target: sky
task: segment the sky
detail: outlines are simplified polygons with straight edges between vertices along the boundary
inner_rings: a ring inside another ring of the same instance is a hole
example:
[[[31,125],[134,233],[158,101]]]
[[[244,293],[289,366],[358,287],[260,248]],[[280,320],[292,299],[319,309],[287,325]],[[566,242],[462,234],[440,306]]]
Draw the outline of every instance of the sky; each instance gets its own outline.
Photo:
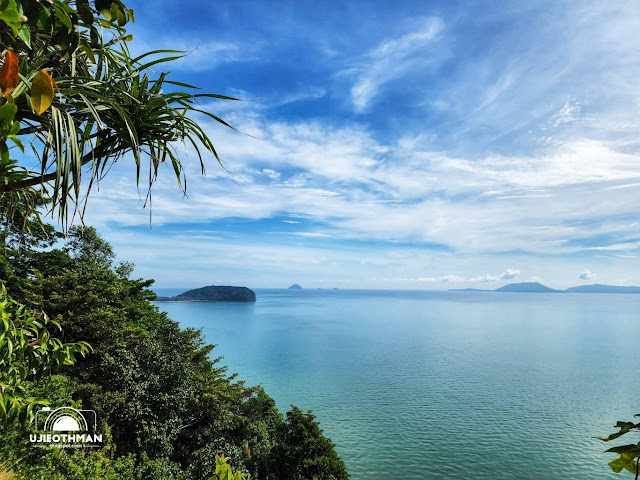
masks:
[[[122,259],[136,263],[136,276],[155,279],[158,287],[189,287],[224,284],[283,288],[297,282],[304,287],[405,289],[494,288],[516,281],[539,281],[556,288],[593,283],[640,285],[640,3],[636,1],[337,2],[273,1],[139,1],[127,2],[135,11],[133,52],[175,47],[192,53],[155,73],[170,69],[174,79],[198,85],[205,91],[235,96],[245,101],[206,101],[202,107],[232,123],[241,134],[202,117],[195,117],[212,138],[225,168],[208,155],[205,177],[191,148],[179,146],[188,180],[186,198],[180,192],[170,167],[163,168],[153,189],[152,218],[144,206],[145,192],[136,190],[134,161],[126,157],[113,169],[90,198],[85,222],[98,228]]]

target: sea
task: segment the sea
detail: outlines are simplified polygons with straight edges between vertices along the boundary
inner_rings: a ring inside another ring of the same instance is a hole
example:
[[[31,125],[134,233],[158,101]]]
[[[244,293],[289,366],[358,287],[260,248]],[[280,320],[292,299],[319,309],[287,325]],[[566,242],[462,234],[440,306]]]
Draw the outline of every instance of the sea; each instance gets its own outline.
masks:
[[[404,479],[612,479],[631,474],[615,475],[606,464],[616,457],[603,451],[614,445],[640,442],[640,435],[628,434],[612,445],[593,438],[613,433],[616,420],[631,420],[640,410],[640,295],[406,291],[256,289],[256,303],[156,303],[182,326],[200,328],[207,342],[217,345],[212,355],[224,355],[223,363],[250,385],[261,384],[284,413],[292,404],[314,413],[326,435],[332,439],[353,480]],[[156,289],[159,295],[174,295],[187,289]]]

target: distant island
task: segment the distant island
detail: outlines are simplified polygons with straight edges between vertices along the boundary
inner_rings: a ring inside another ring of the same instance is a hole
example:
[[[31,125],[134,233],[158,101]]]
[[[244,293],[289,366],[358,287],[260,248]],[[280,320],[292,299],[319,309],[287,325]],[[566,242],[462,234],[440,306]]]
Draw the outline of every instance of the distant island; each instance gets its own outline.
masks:
[[[506,292],[539,293],[558,293],[562,291],[553,289],[552,289],[541,284],[537,282],[525,282],[521,283],[514,283],[501,287],[493,291],[500,292]]]
[[[183,302],[256,302],[256,294],[250,289],[246,287],[230,286],[207,286],[205,287],[190,290],[173,297],[157,297],[156,301]]]
[[[470,288],[460,289],[451,289],[448,291],[459,292],[506,292],[529,293],[611,293],[634,294],[640,294],[640,287],[632,286],[615,286],[599,284],[577,286],[569,288],[565,290],[558,290],[547,287],[537,282],[522,282],[509,284],[494,290],[487,290]]]
[[[298,284],[294,284],[287,288],[290,290],[299,290],[304,289]]]
[[[636,294],[640,294],[640,287],[634,286],[615,286],[599,284],[595,284],[591,285],[586,285],[569,288],[564,291],[570,293],[615,293]]]

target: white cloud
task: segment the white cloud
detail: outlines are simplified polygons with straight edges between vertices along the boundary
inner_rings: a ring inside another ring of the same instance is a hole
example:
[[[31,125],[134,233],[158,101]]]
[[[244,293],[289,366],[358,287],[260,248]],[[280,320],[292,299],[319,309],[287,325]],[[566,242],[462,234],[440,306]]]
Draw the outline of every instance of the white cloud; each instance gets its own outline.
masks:
[[[302,101],[316,100],[321,98],[325,96],[327,92],[325,88],[311,86],[302,90],[273,100],[270,104],[270,106],[280,106]]]
[[[617,243],[605,246],[587,247],[586,250],[603,251],[628,251],[635,250],[640,248],[640,242],[636,242],[624,243]]]
[[[504,280],[511,280],[516,279],[520,274],[520,270],[510,268],[505,271],[497,275],[486,274],[480,277],[469,278],[469,282],[496,282]]]
[[[431,283],[456,283],[461,282],[466,280],[462,277],[454,275],[444,275],[446,276],[434,277],[419,277],[416,279],[418,282]]]
[[[509,268],[504,272],[500,275],[500,279],[503,280],[508,280],[515,279],[520,275],[520,271],[516,269],[513,269]]]
[[[485,275],[478,277],[474,277],[469,279],[470,282],[495,282],[499,280],[499,276],[494,276],[489,274],[485,274]]]
[[[239,128],[256,135],[257,139],[218,129],[205,122],[200,123],[213,134],[229,173],[211,164],[205,177],[201,177],[196,162],[185,160],[185,166],[189,179],[187,200],[178,195],[169,169],[162,169],[153,197],[154,224],[211,221],[227,217],[258,219],[281,215],[302,215],[325,223],[321,233],[337,238],[437,243],[458,251],[475,252],[518,250],[537,253],[558,253],[595,250],[629,251],[640,247],[636,239],[640,231],[640,224],[628,220],[635,218],[637,206],[626,190],[611,187],[640,177],[640,155],[620,151],[615,144],[589,140],[580,140],[549,146],[537,156],[490,156],[476,160],[448,156],[444,153],[405,148],[407,143],[383,144],[360,126],[337,128],[316,123],[269,123],[253,118]],[[105,188],[93,197],[93,222],[116,222],[127,225],[146,223],[148,213],[139,208],[141,203],[132,180],[125,177],[124,167],[117,167],[103,184]],[[600,243],[582,241],[597,236]],[[607,242],[606,237],[616,237],[615,243]]]
[[[356,78],[355,82],[351,89],[351,95],[354,106],[357,111],[363,111],[378,94],[381,87],[386,84],[405,75],[409,71],[415,69],[429,60],[429,53],[428,48],[445,26],[440,18],[427,18],[419,30],[411,32],[400,37],[383,42],[365,56],[361,63],[351,69],[350,73],[355,74]]]
[[[587,269],[585,269],[579,274],[578,278],[584,280],[593,280],[596,278],[596,274]]]
[[[557,113],[550,118],[550,123],[555,127],[557,127],[574,122],[577,118],[581,110],[581,106],[580,102],[567,102],[558,113]]]
[[[281,175],[277,172],[271,169],[265,168],[261,170],[264,175],[272,180],[279,180]]]
[[[412,280],[424,283],[463,283],[492,282],[496,282],[504,280],[511,280],[516,278],[520,275],[520,270],[508,269],[505,272],[495,275],[486,274],[482,276],[470,278],[453,274],[431,277],[427,277],[421,276]]]

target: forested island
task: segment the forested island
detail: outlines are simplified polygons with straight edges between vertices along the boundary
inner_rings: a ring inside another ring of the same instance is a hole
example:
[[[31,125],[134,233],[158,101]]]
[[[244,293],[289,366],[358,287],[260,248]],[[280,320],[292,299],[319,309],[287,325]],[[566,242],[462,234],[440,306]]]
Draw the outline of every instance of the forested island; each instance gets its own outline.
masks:
[[[256,302],[256,293],[247,287],[229,286],[208,286],[190,290],[173,297],[160,296],[155,301],[188,302],[252,302]]]

